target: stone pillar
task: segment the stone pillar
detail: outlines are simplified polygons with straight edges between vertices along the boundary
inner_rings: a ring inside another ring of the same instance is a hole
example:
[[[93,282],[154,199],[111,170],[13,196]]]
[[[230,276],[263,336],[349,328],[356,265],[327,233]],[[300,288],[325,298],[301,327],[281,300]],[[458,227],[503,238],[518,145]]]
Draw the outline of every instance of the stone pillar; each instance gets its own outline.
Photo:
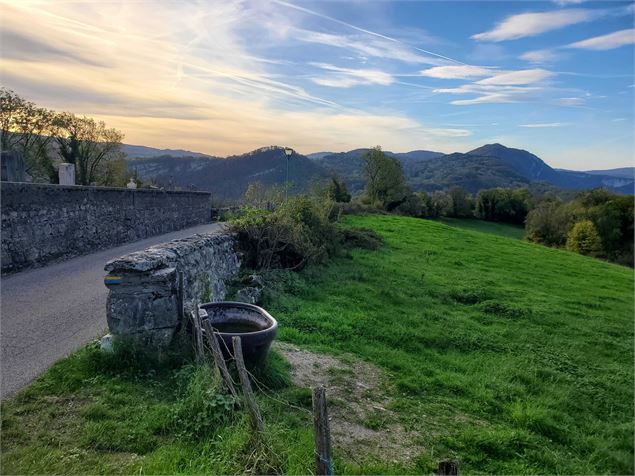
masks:
[[[25,182],[25,165],[23,156],[19,152],[9,151],[3,151],[0,156],[1,170],[1,181],[18,182]]]
[[[59,176],[59,185],[75,185],[75,168],[74,164],[68,163],[60,163],[58,172]]]

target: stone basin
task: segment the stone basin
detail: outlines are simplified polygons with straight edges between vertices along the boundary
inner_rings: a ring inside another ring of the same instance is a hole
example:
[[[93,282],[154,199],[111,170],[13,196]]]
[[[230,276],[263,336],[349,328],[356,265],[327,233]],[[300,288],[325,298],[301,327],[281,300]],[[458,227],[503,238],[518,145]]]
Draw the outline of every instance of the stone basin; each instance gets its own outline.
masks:
[[[255,305],[239,302],[223,301],[225,302],[207,303],[200,305],[202,320],[207,319],[218,334],[219,343],[225,358],[231,358],[233,353],[232,336],[241,336],[243,354],[246,364],[253,367],[263,363],[268,353],[270,347],[277,334],[277,321],[264,309]]]

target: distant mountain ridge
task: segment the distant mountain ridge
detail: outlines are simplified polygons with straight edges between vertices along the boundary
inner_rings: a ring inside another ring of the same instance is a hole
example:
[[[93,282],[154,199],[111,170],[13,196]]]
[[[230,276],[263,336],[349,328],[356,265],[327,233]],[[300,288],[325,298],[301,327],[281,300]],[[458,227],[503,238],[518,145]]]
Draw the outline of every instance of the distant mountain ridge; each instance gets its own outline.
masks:
[[[211,157],[210,155],[181,149],[161,149],[150,147],[137,145],[123,144],[122,146],[122,150],[130,159],[141,158],[147,158],[164,156],[181,157]]]
[[[635,167],[623,167],[621,168],[610,169],[604,170],[594,170],[584,171],[588,174],[599,175],[604,175],[614,177],[631,179],[635,179]]]
[[[286,156],[282,147],[274,146],[266,146],[244,154],[223,158],[207,156],[199,157],[182,157],[162,156],[129,160],[128,166],[130,170],[136,171],[142,180],[152,181],[158,185],[210,191],[214,196],[227,199],[236,199],[242,196],[250,183],[260,182],[267,186],[284,184],[286,177]],[[329,177],[325,171],[305,156],[295,153],[289,158],[289,181],[293,186],[292,191],[296,192],[306,190],[313,181],[325,181]]]
[[[586,189],[598,187],[607,187],[619,193],[633,193],[634,178],[625,175],[628,168],[605,171],[580,172],[552,168],[537,156],[525,150],[510,148],[500,144],[487,144],[468,152],[447,154],[425,150],[418,150],[402,153],[384,152],[401,162],[407,182],[412,189],[429,191],[449,189],[454,186],[461,186],[473,194],[484,188],[501,187],[542,187],[547,186],[568,189]],[[156,149],[146,152],[158,155],[129,160],[129,168],[136,171],[143,180],[151,180],[162,185],[211,191],[221,197],[236,199],[243,194],[249,183],[259,181],[268,186],[285,183],[286,159],[283,148],[278,146],[266,146],[244,154],[221,158],[202,154],[174,156],[164,154],[166,150]],[[364,187],[361,158],[369,149],[363,148],[339,153],[319,152],[305,156],[294,152],[289,163],[289,179],[296,191],[306,190],[312,182],[323,182],[333,175],[345,182],[352,193],[360,193]],[[186,151],[177,151],[184,154],[197,154]]]

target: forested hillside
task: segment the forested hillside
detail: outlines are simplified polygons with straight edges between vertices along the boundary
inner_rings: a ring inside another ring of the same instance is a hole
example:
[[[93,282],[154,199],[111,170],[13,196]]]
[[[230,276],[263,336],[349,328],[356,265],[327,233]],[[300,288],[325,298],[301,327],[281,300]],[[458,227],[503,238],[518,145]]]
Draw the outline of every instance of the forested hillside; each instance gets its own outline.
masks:
[[[509,148],[499,144],[489,144],[465,153],[444,154],[423,149],[402,153],[384,152],[387,156],[397,159],[401,165],[407,185],[414,191],[428,191],[447,190],[458,186],[473,194],[483,189],[498,187],[527,187],[542,191],[549,189],[577,190],[604,187],[619,193],[632,193],[633,179],[620,172],[619,177],[614,173],[603,174],[599,171],[589,173],[554,169],[533,154],[524,150]],[[224,198],[235,199],[241,196],[250,182],[259,181],[266,185],[284,185],[286,161],[282,148],[272,146],[224,159],[204,156],[192,157],[181,156],[187,151],[162,156],[140,159],[134,158],[129,162],[130,170],[136,172],[142,180],[163,186],[209,190],[217,193]],[[369,149],[363,148],[339,153],[322,152],[305,156],[295,153],[290,161],[289,179],[296,191],[306,190],[310,183],[323,181],[332,176],[345,183],[354,196],[359,194],[365,186],[361,158]]]

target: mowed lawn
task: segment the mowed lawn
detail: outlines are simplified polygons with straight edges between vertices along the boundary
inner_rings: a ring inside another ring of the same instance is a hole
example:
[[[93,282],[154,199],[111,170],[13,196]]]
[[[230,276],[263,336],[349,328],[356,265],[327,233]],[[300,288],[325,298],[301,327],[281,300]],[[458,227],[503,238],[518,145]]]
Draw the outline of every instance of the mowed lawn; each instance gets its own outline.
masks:
[[[383,369],[389,378],[390,408],[414,435],[422,453],[405,465],[386,461],[362,463],[367,455],[334,454],[337,473],[432,473],[439,459],[458,458],[463,473],[534,474],[633,474],[633,270],[582,256],[493,234],[425,220],[385,215],[345,216],[342,225],[373,228],[385,238],[387,244],[378,251],[354,250],[324,266],[309,268],[299,274],[289,274],[270,292],[264,305],[280,321],[279,339],[325,354],[351,354]],[[308,408],[307,393],[289,386],[284,364],[277,353],[268,377],[276,400],[258,396],[271,441],[269,449],[255,451],[245,415],[223,418],[224,413],[205,407],[218,421],[197,417],[194,389],[204,401],[222,407],[223,401],[205,393],[205,375],[191,367],[131,372],[108,369],[94,345],[57,364],[25,392],[3,406],[2,473],[103,473],[188,474],[263,472],[306,473],[313,470],[311,418],[278,401],[291,401]]]
[[[451,227],[433,221],[391,216],[345,216],[345,225],[374,228],[388,241],[381,251],[354,251],[351,259],[340,259],[327,268],[305,274],[304,285],[273,303],[272,310],[281,322],[281,338],[300,344],[351,352],[388,370],[399,392],[394,405],[406,425],[417,431],[430,451],[421,458],[455,456],[465,472],[590,474],[597,473],[633,474],[633,270],[575,254],[486,233]]]

